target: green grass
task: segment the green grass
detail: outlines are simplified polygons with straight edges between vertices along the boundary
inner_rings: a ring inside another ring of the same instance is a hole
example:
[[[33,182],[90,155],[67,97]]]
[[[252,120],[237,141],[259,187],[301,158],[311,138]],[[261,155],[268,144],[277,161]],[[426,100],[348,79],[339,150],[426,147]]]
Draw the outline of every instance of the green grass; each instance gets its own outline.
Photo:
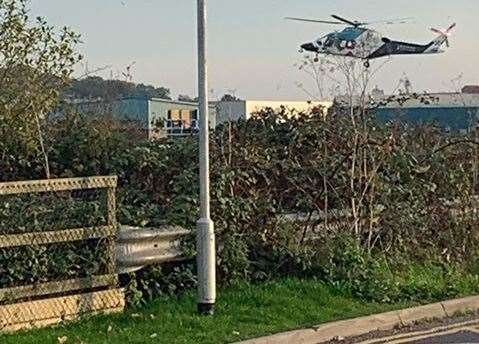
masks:
[[[59,338],[66,337],[66,343],[82,343],[86,344],[105,343],[226,343],[313,325],[326,322],[386,311],[393,309],[411,306],[405,303],[391,305],[361,302],[313,280],[285,279],[285,280],[255,285],[243,284],[220,291],[215,317],[202,317],[195,314],[196,302],[193,292],[177,298],[173,297],[163,297],[140,309],[129,310],[122,314],[89,318],[80,322],[51,328],[19,333],[12,335],[0,335],[0,343],[4,344],[59,343]]]

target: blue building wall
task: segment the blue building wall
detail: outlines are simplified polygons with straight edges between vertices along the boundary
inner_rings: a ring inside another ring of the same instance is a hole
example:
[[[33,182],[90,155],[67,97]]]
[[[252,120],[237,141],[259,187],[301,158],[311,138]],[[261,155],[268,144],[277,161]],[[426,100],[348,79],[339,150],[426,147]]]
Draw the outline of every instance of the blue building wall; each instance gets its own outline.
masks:
[[[419,124],[434,123],[443,128],[446,128],[452,130],[465,130],[477,124],[479,116],[479,107],[409,107],[405,108],[380,108],[375,110],[375,117],[382,122],[399,121],[405,123]]]
[[[133,97],[131,98],[126,98],[118,100],[114,103],[112,111],[117,119],[122,120],[133,121],[137,122],[140,128],[147,130],[149,129],[149,100],[146,98]]]
[[[139,128],[147,130],[149,122],[149,108],[148,99],[144,98],[125,98],[123,99],[109,101],[99,100],[87,101],[69,104],[68,107],[80,113],[95,116],[111,116],[111,117],[119,120],[132,121],[136,122]]]
[[[185,111],[192,112],[198,109],[198,104],[193,102],[187,102],[152,98],[134,97],[126,97],[121,99],[109,101],[98,100],[86,101],[79,101],[70,105],[78,112],[95,116],[110,116],[116,120],[134,122],[138,128],[146,131],[150,137],[162,137],[169,134],[169,129],[164,127],[168,118],[168,114],[172,111]],[[210,128],[214,130],[216,123],[216,106],[212,104],[209,108],[210,112]]]

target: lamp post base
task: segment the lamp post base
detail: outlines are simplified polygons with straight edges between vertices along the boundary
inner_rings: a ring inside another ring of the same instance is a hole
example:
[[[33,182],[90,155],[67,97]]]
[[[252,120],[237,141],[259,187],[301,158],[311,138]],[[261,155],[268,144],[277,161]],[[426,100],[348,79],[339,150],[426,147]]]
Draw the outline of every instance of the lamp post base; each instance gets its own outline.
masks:
[[[213,222],[208,218],[201,218],[197,223],[197,254],[198,276],[198,311],[200,314],[207,315],[213,314],[216,295],[216,259],[215,238]]]
[[[197,307],[198,309],[198,313],[201,315],[214,315],[214,311],[215,305],[214,303],[198,303]]]

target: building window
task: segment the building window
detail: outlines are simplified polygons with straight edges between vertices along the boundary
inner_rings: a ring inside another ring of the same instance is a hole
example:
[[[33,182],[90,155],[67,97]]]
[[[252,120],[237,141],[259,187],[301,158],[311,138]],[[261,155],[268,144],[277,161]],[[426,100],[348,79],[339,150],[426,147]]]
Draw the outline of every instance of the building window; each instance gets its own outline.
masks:
[[[191,114],[191,128],[196,130],[199,129],[199,125],[198,110],[193,110]]]
[[[190,133],[197,130],[198,126],[198,110],[180,109],[172,109],[168,110],[167,117],[165,123],[165,129],[167,130],[168,134],[175,135],[189,134]]]

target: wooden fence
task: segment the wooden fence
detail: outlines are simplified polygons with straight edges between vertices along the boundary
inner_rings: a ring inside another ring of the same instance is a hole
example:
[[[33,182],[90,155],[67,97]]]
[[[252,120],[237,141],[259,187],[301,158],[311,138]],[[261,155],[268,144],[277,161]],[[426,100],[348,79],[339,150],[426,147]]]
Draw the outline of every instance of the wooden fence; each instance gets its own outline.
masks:
[[[77,243],[90,240],[102,240],[105,251],[101,253],[107,257],[106,262],[105,274],[80,278],[49,281],[45,282],[0,289],[0,330],[11,331],[27,328],[51,325],[62,321],[75,319],[83,315],[101,312],[108,312],[121,311],[124,307],[124,293],[118,286],[118,278],[115,265],[115,239],[117,231],[115,192],[118,178],[110,176],[105,177],[91,177],[0,183],[0,196],[9,196],[25,194],[48,193],[54,193],[83,190],[98,190],[106,193],[106,224],[101,226],[27,232],[13,231],[13,234],[0,233],[0,250],[10,250],[27,246],[34,247],[68,243]],[[2,268],[7,270],[8,266],[0,267],[0,278]]]

